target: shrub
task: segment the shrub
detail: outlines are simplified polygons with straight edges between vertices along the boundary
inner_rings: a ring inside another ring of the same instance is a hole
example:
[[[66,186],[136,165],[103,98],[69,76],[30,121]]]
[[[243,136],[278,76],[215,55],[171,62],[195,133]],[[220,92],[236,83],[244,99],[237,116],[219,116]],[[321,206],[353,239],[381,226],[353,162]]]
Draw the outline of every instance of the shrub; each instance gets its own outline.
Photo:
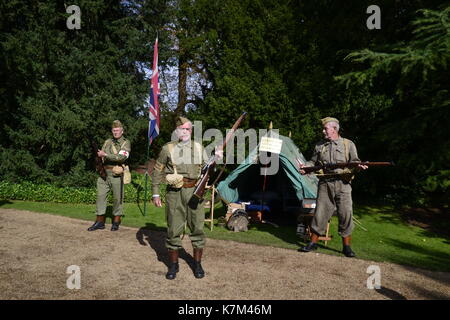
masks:
[[[14,183],[6,181],[0,181],[0,200],[21,200],[43,202],[74,203],[96,204],[96,187],[60,187],[50,184],[37,184],[30,181],[26,181],[18,183]],[[125,185],[124,202],[131,203],[142,202],[144,199],[145,176],[143,175],[132,173],[132,184]],[[151,188],[151,177],[148,180],[148,192],[147,196],[150,200],[152,195]],[[161,185],[161,197],[164,198],[165,194],[165,185]],[[112,201],[112,194],[110,194],[109,200]]]

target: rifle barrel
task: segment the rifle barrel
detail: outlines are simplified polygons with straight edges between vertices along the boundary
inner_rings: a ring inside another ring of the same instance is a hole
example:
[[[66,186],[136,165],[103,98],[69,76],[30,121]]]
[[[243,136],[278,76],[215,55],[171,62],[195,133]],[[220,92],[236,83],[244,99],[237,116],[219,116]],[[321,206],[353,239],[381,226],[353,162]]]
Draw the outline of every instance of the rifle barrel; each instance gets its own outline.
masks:
[[[194,190],[193,196],[192,196],[190,201],[191,205],[195,206],[199,203],[197,202],[202,199],[204,194],[206,185],[209,179],[211,171],[212,171],[216,164],[215,156],[212,156],[210,160],[204,166],[201,171],[202,175],[197,184]],[[224,150],[227,143],[231,138],[236,130],[247,115],[247,112],[243,112],[243,113],[236,121],[231,129],[226,136],[222,144],[218,149]]]
[[[378,162],[360,161],[361,162],[356,161],[355,162],[339,163],[333,163],[321,165],[307,167],[299,168],[299,169],[303,170],[307,173],[317,171],[323,169],[327,169],[346,168],[357,167],[358,165],[373,166],[392,166],[395,164],[391,161]]]

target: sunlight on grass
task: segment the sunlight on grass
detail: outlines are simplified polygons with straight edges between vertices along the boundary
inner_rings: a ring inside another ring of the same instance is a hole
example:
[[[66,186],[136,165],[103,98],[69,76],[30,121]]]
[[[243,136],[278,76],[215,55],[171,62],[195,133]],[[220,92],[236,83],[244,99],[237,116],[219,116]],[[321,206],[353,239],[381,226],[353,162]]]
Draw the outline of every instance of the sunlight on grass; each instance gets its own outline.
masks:
[[[401,219],[400,215],[390,207],[355,206],[354,215],[367,231],[355,225],[352,247],[357,254],[358,258],[384,262],[390,262],[433,270],[450,271],[450,239],[443,238],[419,227],[409,225]],[[212,232],[209,228],[209,222],[205,226],[206,235],[210,238],[226,240],[292,249],[298,249],[302,243],[295,233],[295,225],[273,227],[269,224],[251,224],[249,231],[236,233],[215,225]],[[0,208],[9,208],[54,214],[78,219],[87,220],[86,228],[95,220],[95,205],[26,202],[22,201],[3,201]],[[144,227],[164,231],[166,227],[164,208],[157,208],[152,205],[147,206],[147,214],[144,218],[142,205],[125,203],[125,215],[122,225],[139,228]],[[330,231],[333,238],[326,247],[322,245],[317,251],[321,253],[339,255],[342,248],[341,239],[337,231],[337,216],[331,219]],[[224,208],[216,204],[215,223],[217,218],[225,213]],[[108,207],[107,215],[111,216],[111,207]],[[106,223],[111,223],[109,218]],[[294,250],[292,254],[298,254]]]

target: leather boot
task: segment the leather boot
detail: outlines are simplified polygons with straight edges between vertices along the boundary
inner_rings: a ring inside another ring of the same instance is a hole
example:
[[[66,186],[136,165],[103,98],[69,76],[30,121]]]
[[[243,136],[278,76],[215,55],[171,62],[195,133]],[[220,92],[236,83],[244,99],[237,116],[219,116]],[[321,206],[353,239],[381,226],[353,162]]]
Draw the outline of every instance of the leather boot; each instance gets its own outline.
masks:
[[[103,215],[97,215],[96,218],[96,220],[92,226],[87,229],[89,231],[93,231],[99,229],[105,229],[105,216]]]
[[[350,244],[351,246],[351,236],[341,238],[343,239],[343,248],[342,253],[347,257],[355,257],[356,255],[352,250]]]
[[[317,234],[313,233],[312,232],[311,238],[311,242],[307,243],[309,244],[299,249],[298,251],[305,252],[309,252],[313,251],[317,249],[317,244],[319,236]]]
[[[179,272],[179,267],[178,258],[179,254],[178,250],[168,250],[169,260],[169,266],[168,271],[166,275],[166,279],[172,280],[176,278],[176,273]]]
[[[194,276],[199,279],[204,277],[205,275],[205,273],[202,267],[201,262],[203,250],[202,248],[194,248]]]
[[[121,216],[114,216],[112,225],[111,230],[112,231],[117,231],[119,228],[120,222],[121,224]]]

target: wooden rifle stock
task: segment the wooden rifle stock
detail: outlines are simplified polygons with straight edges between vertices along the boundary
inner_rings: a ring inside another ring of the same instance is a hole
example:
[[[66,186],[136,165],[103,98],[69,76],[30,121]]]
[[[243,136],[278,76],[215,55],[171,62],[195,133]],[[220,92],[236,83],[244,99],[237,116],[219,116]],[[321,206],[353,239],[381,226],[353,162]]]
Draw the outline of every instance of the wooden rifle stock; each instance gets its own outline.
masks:
[[[192,208],[197,208],[198,204],[203,198],[208,180],[216,165],[216,159],[214,154],[203,167],[201,171],[201,175],[197,183],[192,196],[188,204]],[[222,144],[217,150],[224,150],[228,141],[229,141],[248,113],[244,112],[237,120],[231,129],[226,136]]]
[[[369,167],[374,166],[393,166],[394,164],[392,161],[388,162],[371,162],[367,161],[363,162],[355,161],[356,162],[338,163],[334,163],[315,166],[305,167],[299,168],[299,170],[303,170],[307,173],[309,173],[317,171],[322,169],[323,170],[331,170],[339,168],[354,168],[359,166],[360,165],[364,165]]]
[[[107,175],[106,170],[105,170],[102,158],[97,155],[98,149],[99,151],[97,143],[93,140],[91,140],[91,144],[93,153],[95,158],[95,162],[96,170],[99,174],[102,179],[106,181]]]

